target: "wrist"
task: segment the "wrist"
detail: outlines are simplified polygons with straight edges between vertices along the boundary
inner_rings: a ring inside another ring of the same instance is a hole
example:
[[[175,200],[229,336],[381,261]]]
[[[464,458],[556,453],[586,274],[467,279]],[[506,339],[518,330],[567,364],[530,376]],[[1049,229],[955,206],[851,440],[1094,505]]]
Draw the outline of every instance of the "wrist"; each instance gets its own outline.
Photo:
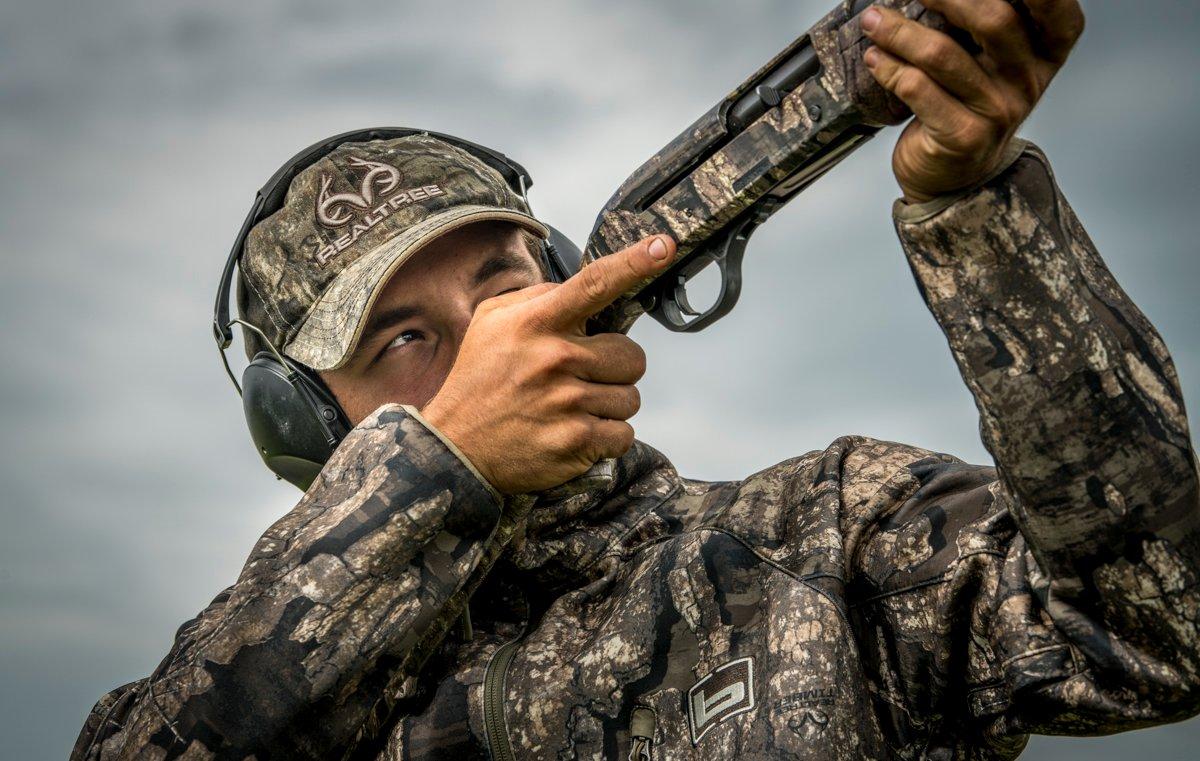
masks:
[[[419,415],[445,438],[455,439],[452,434],[453,424],[453,417],[446,414],[444,406],[438,403],[439,398],[435,397],[418,410]]]
[[[922,171],[905,172],[904,168],[914,162],[901,162],[897,156],[893,166],[897,182],[901,189],[903,202],[909,204],[925,204],[940,198],[965,194],[983,185],[996,176],[1014,160],[1024,146],[1026,142],[1013,136],[992,149],[966,156],[952,162],[942,159],[942,171],[934,171],[929,167]],[[925,162],[916,161],[914,166],[921,167]]]
[[[468,448],[464,448],[465,438],[455,425],[457,417],[447,413],[443,406],[436,403],[436,397],[419,410],[406,404],[405,409],[441,440],[446,447],[456,456],[497,499],[502,499],[502,494],[495,481],[477,458],[472,456]]]
[[[960,195],[980,186],[995,175],[997,167],[1001,165],[1004,154],[1000,152],[990,161],[978,168],[972,167],[970,172],[957,172],[942,179],[938,184],[922,186],[909,184],[897,177],[904,203],[912,205],[926,204],[941,198]]]
[[[911,205],[922,204],[933,200],[938,196],[924,193],[908,188],[901,184],[902,202]]]
[[[1008,142],[995,163],[982,177],[956,190],[948,190],[936,195],[931,195],[914,188],[910,198],[910,190],[901,182],[901,189],[904,196],[894,204],[893,213],[897,220],[903,222],[913,222],[933,216],[988,184],[1004,173],[1031,144],[1026,140],[1018,137],[1013,137]]]

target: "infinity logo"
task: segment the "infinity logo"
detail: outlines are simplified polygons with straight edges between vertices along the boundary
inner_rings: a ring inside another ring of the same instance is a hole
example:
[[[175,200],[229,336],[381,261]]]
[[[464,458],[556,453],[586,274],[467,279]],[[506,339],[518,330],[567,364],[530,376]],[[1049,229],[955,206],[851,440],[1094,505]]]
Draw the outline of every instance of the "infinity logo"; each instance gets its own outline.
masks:
[[[316,215],[319,222],[328,227],[334,228],[343,226],[352,220],[354,216],[353,208],[364,211],[371,207],[377,195],[387,194],[399,186],[402,178],[400,171],[390,165],[351,156],[348,161],[348,165],[367,170],[363,176],[358,193],[347,193],[331,194],[329,191],[334,178],[323,174],[321,178],[321,185],[317,200]]]

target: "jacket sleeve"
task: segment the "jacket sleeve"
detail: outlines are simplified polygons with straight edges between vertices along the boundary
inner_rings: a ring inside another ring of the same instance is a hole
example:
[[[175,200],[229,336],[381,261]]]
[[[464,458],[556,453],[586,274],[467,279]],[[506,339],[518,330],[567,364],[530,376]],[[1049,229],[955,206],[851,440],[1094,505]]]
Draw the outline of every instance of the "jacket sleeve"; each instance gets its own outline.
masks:
[[[298,505],[268,530],[256,544],[235,584],[178,632],[173,648],[149,678],[122,687],[101,699],[88,718],[71,756],[72,760],[196,758],[342,758],[363,735],[371,733],[413,681],[408,678],[461,612],[468,594],[510,536],[513,521],[498,495],[412,408],[385,405],[351,432]]]
[[[942,456],[911,460],[897,479],[875,496],[882,507],[857,556],[860,590],[856,612],[868,651],[876,652],[877,695],[909,723],[944,724],[995,747],[1019,750],[1027,733],[1105,733],[1185,718],[1200,711],[1200,489],[1178,378],[1164,344],[1147,319],[1120,289],[1057,187],[1044,154],[1026,142],[1017,144],[1000,173],[976,189],[922,206],[897,205],[897,231],[923,298],[947,337],[954,358],[979,410],[982,440],[995,461],[996,469],[971,467]]]

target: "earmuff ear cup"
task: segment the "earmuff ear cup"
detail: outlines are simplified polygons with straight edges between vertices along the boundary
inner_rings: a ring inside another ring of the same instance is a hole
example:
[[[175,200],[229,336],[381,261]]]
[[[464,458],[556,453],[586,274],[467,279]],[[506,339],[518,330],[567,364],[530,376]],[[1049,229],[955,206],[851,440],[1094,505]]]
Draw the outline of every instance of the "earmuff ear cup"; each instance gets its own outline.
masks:
[[[554,282],[563,282],[578,272],[581,266],[583,255],[582,251],[563,233],[552,225],[547,225],[550,233],[545,243],[545,253],[550,265],[551,276]]]
[[[341,440],[351,428],[339,406],[319,380],[312,378],[305,368],[285,367],[269,352],[260,352],[244,370],[242,382],[244,411],[252,439],[259,454],[268,468],[281,478],[306,491]]]

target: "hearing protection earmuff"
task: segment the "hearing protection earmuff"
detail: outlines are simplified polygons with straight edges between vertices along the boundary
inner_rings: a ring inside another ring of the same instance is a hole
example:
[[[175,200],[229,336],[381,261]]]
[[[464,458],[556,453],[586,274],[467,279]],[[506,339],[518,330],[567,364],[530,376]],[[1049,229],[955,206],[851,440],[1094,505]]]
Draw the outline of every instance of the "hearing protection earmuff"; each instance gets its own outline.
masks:
[[[533,182],[526,169],[495,150],[455,137],[425,130],[405,128],[373,128],[347,132],[322,140],[301,151],[276,171],[258,193],[240,229],[224,267],[216,296],[213,330],[226,372],[241,396],[250,435],[263,461],[276,476],[306,490],[352,426],[339,404],[316,372],[284,355],[257,326],[230,316],[230,299],[235,273],[251,228],[282,208],[289,186],[296,175],[344,143],[394,139],[417,134],[427,134],[462,149],[500,173],[512,189],[528,203],[527,192]],[[549,226],[550,236],[542,245],[543,266],[552,282],[562,282],[579,270],[582,251],[556,228]],[[240,386],[234,376],[226,352],[233,340],[233,327],[236,323],[255,335],[269,348],[256,354],[243,373]]]

